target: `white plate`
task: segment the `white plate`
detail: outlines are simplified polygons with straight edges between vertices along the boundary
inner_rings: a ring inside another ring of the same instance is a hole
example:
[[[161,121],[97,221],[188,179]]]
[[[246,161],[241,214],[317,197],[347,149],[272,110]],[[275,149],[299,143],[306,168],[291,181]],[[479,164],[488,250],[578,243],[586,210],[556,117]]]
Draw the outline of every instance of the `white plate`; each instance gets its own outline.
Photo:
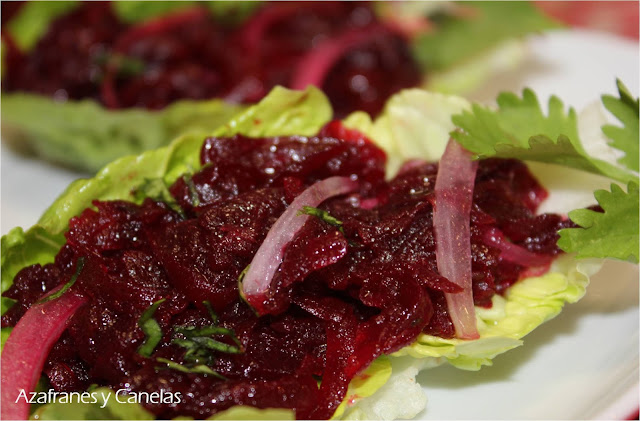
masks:
[[[418,377],[429,398],[427,409],[418,416],[424,419],[622,419],[631,415],[639,407],[638,370],[639,313],[638,308],[638,266],[611,262],[595,277],[585,298],[577,304],[568,306],[561,315],[526,337],[523,346],[496,358],[493,366],[484,368],[479,372],[466,372],[445,366],[423,372]],[[518,72],[503,75],[485,86],[474,98],[486,101],[493,99],[498,91],[507,90],[521,91],[524,86],[532,87],[544,101],[553,93],[578,110],[598,99],[601,93],[616,94],[615,77],[621,78],[634,95],[638,95],[639,67],[638,44],[612,36],[584,31],[554,33],[533,38],[527,42],[530,53]],[[15,226],[28,227],[35,223],[42,212],[69,183],[81,175],[18,156],[3,145],[1,155],[0,227],[3,235]]]

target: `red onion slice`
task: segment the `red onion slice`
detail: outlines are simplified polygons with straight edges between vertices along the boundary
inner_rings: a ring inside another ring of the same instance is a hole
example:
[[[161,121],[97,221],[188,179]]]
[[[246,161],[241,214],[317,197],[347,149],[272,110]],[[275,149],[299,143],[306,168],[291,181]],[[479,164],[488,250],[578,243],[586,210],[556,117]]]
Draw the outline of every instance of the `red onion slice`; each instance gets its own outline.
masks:
[[[505,260],[526,267],[535,267],[546,266],[550,264],[552,260],[552,256],[538,254],[531,252],[525,248],[510,242],[505,238],[503,233],[495,227],[491,227],[484,232],[483,239],[488,245],[498,248],[501,252],[500,257]]]
[[[41,375],[44,364],[51,349],[66,328],[67,322],[83,304],[87,303],[87,298],[72,293],[66,292],[57,299],[33,305],[17,323],[5,344],[1,358],[2,369],[1,380],[2,389],[1,394],[1,418],[7,420],[29,419],[29,403],[24,399],[17,400],[21,391],[28,393],[34,391],[37,383]]]
[[[428,164],[429,163],[425,160],[416,158],[415,159],[411,159],[404,162],[398,171],[397,175],[403,175],[421,167]]]
[[[317,46],[302,57],[300,59],[292,76],[290,85],[291,89],[301,90],[307,88],[308,84],[318,87],[322,87],[324,80],[331,69],[342,56],[350,50],[372,41],[390,30],[379,23],[362,28],[348,30],[336,37],[328,39]]]
[[[470,227],[470,216],[477,163],[471,160],[471,154],[450,138],[440,163],[435,186],[435,199],[433,221],[436,238],[436,258],[438,270],[441,275],[463,288],[463,293],[445,293],[450,316],[453,322],[457,336],[464,339],[475,339],[479,337],[476,325],[475,310],[472,293]]]
[[[305,206],[316,207],[329,198],[354,191],[358,188],[358,183],[348,177],[335,176],[317,182],[298,195],[273,225],[267,235],[250,264],[249,268],[241,282],[242,293],[249,304],[262,315],[264,308],[263,304],[275,273],[283,259],[285,249],[311,216],[297,213]]]
[[[293,2],[270,2],[264,7],[257,11],[244,25],[241,31],[241,41],[251,54],[256,54],[260,48],[261,41],[268,36],[267,31],[281,21],[286,25],[288,21],[296,20],[296,15],[301,13],[300,5]],[[304,5],[302,13],[312,13],[317,17],[330,18],[331,16],[342,12],[342,4],[334,2],[309,2]]]

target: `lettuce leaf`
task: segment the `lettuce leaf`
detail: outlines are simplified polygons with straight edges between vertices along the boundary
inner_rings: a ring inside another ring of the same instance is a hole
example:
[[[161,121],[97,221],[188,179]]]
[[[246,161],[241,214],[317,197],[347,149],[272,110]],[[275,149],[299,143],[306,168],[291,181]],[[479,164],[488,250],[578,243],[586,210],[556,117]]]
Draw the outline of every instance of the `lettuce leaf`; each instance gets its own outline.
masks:
[[[433,361],[424,358],[418,359],[411,357],[389,357],[391,374],[386,382],[368,397],[357,401],[345,411],[340,418],[350,420],[368,420],[379,419],[383,420],[400,419],[412,419],[426,407],[427,399],[421,386],[416,380],[416,375],[422,370],[433,366]]]
[[[192,7],[198,2],[185,0],[180,2],[170,1],[117,1],[112,3],[114,13],[123,21],[130,24],[140,22],[149,19],[157,17],[183,9]]]
[[[6,30],[11,36],[20,50],[24,51],[28,51],[34,47],[39,40],[47,31],[50,23],[58,17],[70,12],[79,5],[78,1],[31,1],[24,4],[16,15],[7,24]]]
[[[601,268],[601,260],[588,260],[576,261],[574,255],[563,255],[555,261],[547,274],[537,277],[531,277],[520,281],[509,289],[506,297],[497,295],[492,298],[493,306],[489,309],[476,307],[480,339],[471,341],[456,339],[445,339],[424,334],[419,335],[415,343],[397,352],[396,355],[410,355],[417,358],[427,358],[449,363],[459,368],[467,370],[478,370],[484,365],[492,365],[492,360],[495,356],[521,345],[523,337],[537,327],[559,314],[564,304],[578,301],[584,295],[590,277]]]
[[[1,288],[2,293],[8,289],[12,284],[15,276],[22,268],[35,264],[43,264],[52,262],[55,256],[64,243],[64,236],[60,233],[52,233],[41,227],[35,226],[26,233],[19,226],[13,229],[1,238],[0,270]],[[4,314],[8,308],[10,308],[14,301],[5,297],[1,297],[1,314]]]
[[[387,170],[388,177],[393,177],[403,162],[415,158],[430,161],[437,161],[442,155],[451,132],[456,128],[450,117],[470,108],[471,104],[466,100],[460,97],[428,92],[420,89],[409,89],[401,92],[391,97],[385,107],[384,112],[373,121],[366,114],[357,112],[347,117],[344,122],[346,126],[358,129],[369,136],[380,147],[386,152],[388,157]]]
[[[48,420],[96,420],[100,419],[121,420],[151,420],[155,419],[154,415],[146,410],[140,404],[125,402],[120,402],[114,397],[115,392],[108,388],[98,388],[90,390],[95,399],[95,403],[90,402],[86,399],[84,404],[78,398],[69,403],[53,402],[41,406],[31,415],[31,419]]]
[[[382,356],[375,360],[362,372],[355,376],[349,385],[345,398],[336,411],[331,419],[349,419],[351,414],[358,410],[362,405],[363,398],[369,397],[378,391],[378,389],[388,381],[392,373],[391,363],[388,357]],[[378,415],[374,419],[382,419]]]
[[[463,62],[483,54],[509,40],[527,35],[531,33],[560,27],[560,24],[550,19],[530,2],[472,1],[474,2],[455,2],[461,9],[458,14],[443,13],[430,17],[435,25],[434,30],[426,32],[418,36],[413,45],[414,55],[426,70],[439,72],[459,65]]]
[[[277,408],[261,409],[244,406],[235,406],[214,415],[214,416],[207,418],[210,420],[294,420],[295,416],[291,410]]]
[[[201,101],[179,101],[160,111],[154,112],[138,109],[109,111],[91,100],[71,101],[61,104],[39,95],[15,93],[2,95],[2,138],[19,148],[29,147],[37,154],[52,161],[85,171],[92,172],[119,157],[161,147],[180,134],[198,131],[211,131],[228,120],[242,108],[219,100]],[[39,116],[35,124],[34,116]]]
[[[124,22],[131,23],[135,23],[167,14],[182,9],[192,7],[195,5],[203,5],[209,9],[214,15],[224,19],[225,24],[235,23],[246,18],[260,5],[260,1],[191,1],[187,0],[179,1],[159,1],[132,0],[113,2],[114,11]]]

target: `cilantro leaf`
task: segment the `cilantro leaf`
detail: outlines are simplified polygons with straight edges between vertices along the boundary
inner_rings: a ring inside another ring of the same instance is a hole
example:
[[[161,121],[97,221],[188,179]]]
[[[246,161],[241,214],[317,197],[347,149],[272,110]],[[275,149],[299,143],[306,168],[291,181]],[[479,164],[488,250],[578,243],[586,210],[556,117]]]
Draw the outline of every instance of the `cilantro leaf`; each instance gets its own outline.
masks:
[[[625,156],[618,160],[619,163],[634,171],[639,172],[639,141],[640,137],[639,130],[639,102],[637,98],[634,100],[624,84],[618,80],[617,85],[619,94],[619,98],[609,95],[603,95],[602,101],[606,109],[614,115],[624,125],[621,127],[610,125],[606,125],[602,127],[603,133],[613,141],[609,145],[625,152]]]
[[[498,96],[498,109],[493,109],[477,104],[469,111],[465,111],[460,115],[453,116],[452,121],[462,130],[453,132],[452,136],[467,149],[474,153],[476,158],[498,157],[503,158],[515,158],[562,165],[606,176],[625,183],[639,179],[636,174],[589,155],[581,144],[578,134],[576,113],[571,107],[565,112],[565,105],[556,97],[551,97],[548,104],[548,115],[544,114],[535,93],[529,89],[525,89],[521,98],[512,93],[504,93]]]
[[[626,193],[619,185],[612,184],[611,191],[599,190],[595,192],[595,196],[604,212],[598,212],[587,209],[580,209],[569,212],[569,218],[582,228],[570,228],[561,230],[558,246],[566,252],[576,252],[578,258],[594,257],[599,258],[615,258],[636,263],[639,261],[639,199],[638,184],[634,182],[629,182]]]
[[[471,110],[452,117],[452,122],[465,131],[453,133],[454,137],[466,148],[480,157],[488,157],[496,154],[495,147],[498,144],[516,145],[524,148],[528,147],[528,140],[531,135],[544,134],[548,137],[555,138],[562,134],[572,138],[577,138],[577,117],[575,112],[572,108],[565,112],[563,103],[556,97],[551,97],[549,101],[549,115],[544,115],[537,97],[531,89],[524,89],[522,99],[513,93],[502,93],[497,97],[498,110],[478,104],[474,104]]]

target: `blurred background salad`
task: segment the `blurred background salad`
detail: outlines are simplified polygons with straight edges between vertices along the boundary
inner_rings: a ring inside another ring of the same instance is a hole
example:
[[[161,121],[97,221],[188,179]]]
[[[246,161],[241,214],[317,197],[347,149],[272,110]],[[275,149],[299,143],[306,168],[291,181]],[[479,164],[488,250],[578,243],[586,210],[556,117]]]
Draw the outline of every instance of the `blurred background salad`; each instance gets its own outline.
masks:
[[[526,53],[521,39],[568,25],[611,31],[637,40],[638,2],[190,2],[129,1],[125,2],[14,1],[2,3],[2,143],[23,154],[36,156],[88,175],[118,157],[162,146],[180,133],[214,129],[248,104],[256,102],[277,85],[301,89],[310,84],[321,87],[329,97],[338,119],[358,109],[376,115],[390,95],[404,88],[419,87],[477,98],[486,82],[517,70]]]
[[[248,104],[258,102],[276,85],[300,90],[311,84],[320,87],[328,96],[338,119],[358,109],[376,115],[390,95],[404,88],[421,87],[448,93],[466,94],[495,74],[513,69],[524,55],[522,38],[562,26],[529,2],[160,2],[152,1],[94,2],[61,1],[57,2],[3,2],[2,138],[13,147],[89,174],[117,157],[165,145],[178,134],[190,131],[212,130]]]

